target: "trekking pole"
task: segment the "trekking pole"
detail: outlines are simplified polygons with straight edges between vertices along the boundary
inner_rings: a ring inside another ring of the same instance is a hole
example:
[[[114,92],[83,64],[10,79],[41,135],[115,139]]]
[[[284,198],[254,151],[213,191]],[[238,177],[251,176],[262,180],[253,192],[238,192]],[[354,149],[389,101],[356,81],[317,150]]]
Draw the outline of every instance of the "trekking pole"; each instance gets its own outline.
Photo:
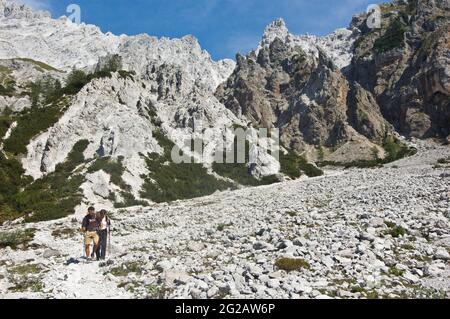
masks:
[[[82,258],[85,257],[85,245],[84,240],[85,242],[85,237],[82,231],[81,235],[82,241]]]
[[[111,228],[109,225],[108,230],[108,252],[111,257]]]

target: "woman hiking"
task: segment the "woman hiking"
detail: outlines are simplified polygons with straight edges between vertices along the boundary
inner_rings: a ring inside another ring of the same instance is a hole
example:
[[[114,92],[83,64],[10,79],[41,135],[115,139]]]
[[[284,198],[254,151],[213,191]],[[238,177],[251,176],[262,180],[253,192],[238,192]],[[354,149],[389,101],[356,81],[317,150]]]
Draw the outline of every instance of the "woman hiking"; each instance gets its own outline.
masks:
[[[106,251],[108,239],[111,223],[109,218],[107,215],[107,211],[103,209],[98,213],[97,218],[99,225],[98,235],[99,237],[99,244],[96,252],[97,258],[97,260],[105,260],[106,256]]]

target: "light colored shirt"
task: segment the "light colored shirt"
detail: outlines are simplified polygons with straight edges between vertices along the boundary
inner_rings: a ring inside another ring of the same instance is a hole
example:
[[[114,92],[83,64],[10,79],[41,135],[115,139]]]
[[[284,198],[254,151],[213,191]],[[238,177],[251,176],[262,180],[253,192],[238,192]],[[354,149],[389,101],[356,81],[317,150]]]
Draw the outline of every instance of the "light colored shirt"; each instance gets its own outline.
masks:
[[[101,221],[99,229],[102,230],[104,230],[108,228],[108,224],[106,216],[101,220]]]

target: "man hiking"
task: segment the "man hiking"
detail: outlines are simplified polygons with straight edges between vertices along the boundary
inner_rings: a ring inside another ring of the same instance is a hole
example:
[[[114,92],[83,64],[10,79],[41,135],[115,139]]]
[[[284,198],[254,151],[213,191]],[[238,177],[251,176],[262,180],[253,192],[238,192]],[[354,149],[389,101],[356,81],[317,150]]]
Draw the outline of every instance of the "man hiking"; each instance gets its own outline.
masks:
[[[88,207],[88,214],[84,218],[82,222],[82,227],[81,229],[84,234],[84,241],[86,257],[89,260],[94,258],[99,242],[99,237],[97,232],[99,227],[99,222],[97,218],[96,212],[94,207]],[[93,241],[94,244],[94,248],[93,246],[92,254],[90,254],[90,246]]]
[[[99,237],[99,244],[96,252],[97,256],[97,260],[105,260],[108,238],[110,230],[111,223],[109,218],[107,215],[107,211],[103,209],[99,212],[97,216],[99,224],[99,229],[98,233]]]

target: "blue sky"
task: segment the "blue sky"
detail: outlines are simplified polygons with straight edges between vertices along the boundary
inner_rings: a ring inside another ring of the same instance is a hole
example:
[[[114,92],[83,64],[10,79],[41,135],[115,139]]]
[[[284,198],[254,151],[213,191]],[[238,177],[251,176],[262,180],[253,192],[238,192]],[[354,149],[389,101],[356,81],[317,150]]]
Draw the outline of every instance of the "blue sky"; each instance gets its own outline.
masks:
[[[354,14],[365,11],[369,4],[383,2],[378,0],[107,0],[17,0],[31,5],[37,8],[50,10],[55,18],[66,14],[66,7],[73,2],[81,6],[81,16],[82,22],[96,24],[105,32],[110,31],[116,34],[127,34],[132,35],[144,32],[156,36],[180,37],[190,33],[198,38],[200,43],[215,59],[228,58],[234,58],[237,52],[246,53],[257,46],[264,30],[265,26],[276,18],[283,17],[290,31],[295,34],[312,33],[310,34],[324,35],[340,27],[346,27]]]

